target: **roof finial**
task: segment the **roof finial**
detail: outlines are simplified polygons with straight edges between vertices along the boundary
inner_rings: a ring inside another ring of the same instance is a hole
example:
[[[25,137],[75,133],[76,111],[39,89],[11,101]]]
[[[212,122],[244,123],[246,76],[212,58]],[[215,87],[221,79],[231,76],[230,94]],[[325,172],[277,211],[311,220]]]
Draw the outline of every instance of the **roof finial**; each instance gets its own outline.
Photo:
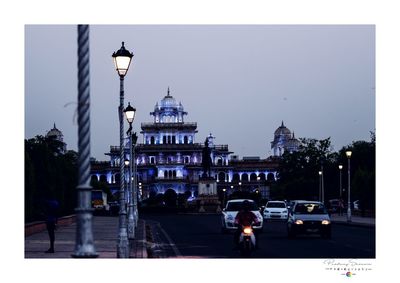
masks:
[[[54,127],[52,128],[56,129],[56,126],[54,121]]]
[[[282,123],[281,127],[284,127],[284,123],[282,119]]]

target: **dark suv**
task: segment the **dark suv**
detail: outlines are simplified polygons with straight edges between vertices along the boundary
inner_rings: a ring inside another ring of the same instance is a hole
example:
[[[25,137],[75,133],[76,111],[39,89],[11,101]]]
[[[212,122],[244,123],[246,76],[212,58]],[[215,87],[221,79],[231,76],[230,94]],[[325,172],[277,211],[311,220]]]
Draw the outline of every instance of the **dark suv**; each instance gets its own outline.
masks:
[[[319,233],[322,237],[331,238],[331,221],[327,211],[325,207],[321,202],[309,201],[296,201],[294,205],[289,214],[287,225],[288,235],[289,238],[293,238],[298,234]]]

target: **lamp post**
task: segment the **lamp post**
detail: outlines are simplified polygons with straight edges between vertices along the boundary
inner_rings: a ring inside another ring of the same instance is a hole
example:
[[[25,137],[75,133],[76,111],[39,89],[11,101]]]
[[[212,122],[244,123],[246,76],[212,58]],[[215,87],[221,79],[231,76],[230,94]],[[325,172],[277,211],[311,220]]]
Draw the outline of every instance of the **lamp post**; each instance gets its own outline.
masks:
[[[132,169],[134,161],[132,151],[133,144],[132,143],[132,124],[135,117],[136,111],[136,109],[131,106],[129,102],[128,101],[128,105],[124,111],[127,120],[129,124],[129,128],[127,132],[127,134],[129,138],[129,151],[130,161],[132,161],[128,163],[129,167],[129,172],[128,176],[129,180],[128,187],[129,196],[128,207],[128,238],[130,239],[134,239],[135,237],[135,220],[133,203],[134,199],[132,185]]]
[[[350,160],[352,153],[353,152],[349,150],[345,152],[348,159],[348,200],[347,217],[347,222],[351,222],[351,200],[350,195],[351,197],[350,179]]]
[[[322,171],[320,171],[318,172],[319,176],[319,195],[318,197],[320,202],[322,199]]]
[[[342,215],[342,206],[343,202],[342,197],[342,173],[343,165],[340,164],[338,167],[339,169],[339,215]]]
[[[90,67],[89,60],[89,25],[78,25],[78,150],[79,154],[78,159],[78,175],[77,198],[76,219],[76,235],[75,248],[74,252],[71,256],[77,258],[94,258],[98,256],[95,249],[93,236],[92,221],[93,217],[90,199],[91,201],[90,171],[90,88],[89,71]]]
[[[120,104],[118,109],[120,128],[120,186],[119,199],[120,203],[119,216],[119,230],[117,248],[117,258],[129,258],[129,245],[128,241],[126,212],[124,192],[125,188],[124,183],[124,146],[123,142],[124,138],[123,113],[124,103],[124,78],[129,68],[133,54],[125,49],[123,41],[120,49],[112,54],[114,61],[115,67],[117,71],[120,78]]]
[[[138,137],[135,131],[131,136],[132,137],[132,141],[133,149],[132,147],[133,153],[132,152],[133,160],[133,165],[132,163],[134,175],[133,182],[133,196],[132,194],[133,202],[133,208],[135,223],[135,227],[137,226],[138,220],[138,210],[137,205],[138,197],[137,178],[137,168],[135,160],[136,160],[135,151],[135,149]]]
[[[226,188],[223,188],[223,207],[225,207],[225,199],[226,195],[225,197],[226,192]]]

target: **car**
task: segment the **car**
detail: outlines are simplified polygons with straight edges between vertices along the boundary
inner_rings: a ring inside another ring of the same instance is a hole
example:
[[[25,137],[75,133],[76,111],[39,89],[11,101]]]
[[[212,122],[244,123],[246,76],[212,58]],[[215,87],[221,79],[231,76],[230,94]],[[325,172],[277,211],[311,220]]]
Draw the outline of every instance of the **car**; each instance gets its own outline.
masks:
[[[258,225],[254,225],[253,228],[257,231],[262,231],[263,225],[263,218],[257,205],[253,200],[249,199],[237,199],[233,200],[229,200],[226,205],[222,212],[222,216],[221,220],[222,226],[222,232],[225,233],[230,231],[234,231],[238,229],[238,226],[234,222],[237,214],[242,208],[243,201],[248,200],[251,206],[251,210],[257,217],[259,222]]]
[[[289,215],[287,223],[287,230],[289,238],[293,238],[299,234],[304,234],[319,233],[323,237],[327,238],[331,238],[331,220],[329,215],[323,203],[315,201],[296,201]]]
[[[281,220],[287,220],[288,216],[288,211],[286,203],[283,201],[268,201],[263,212],[263,218],[266,220],[270,220],[274,219]]]

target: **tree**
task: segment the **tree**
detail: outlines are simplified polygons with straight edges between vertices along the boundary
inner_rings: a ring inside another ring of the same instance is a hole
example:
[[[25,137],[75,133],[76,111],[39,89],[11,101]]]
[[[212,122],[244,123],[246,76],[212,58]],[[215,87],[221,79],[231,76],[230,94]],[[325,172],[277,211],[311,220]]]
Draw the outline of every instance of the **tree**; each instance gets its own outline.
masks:
[[[77,153],[72,150],[63,155],[60,148],[60,142],[51,138],[47,138],[42,136],[37,136],[34,138],[25,140],[25,175],[26,179],[25,186],[25,221],[42,220],[42,215],[43,202],[49,198],[54,198],[58,200],[60,204],[59,211],[61,215],[72,214],[76,205],[77,169]]]
[[[321,140],[302,138],[300,142],[299,150],[291,153],[285,152],[282,157],[278,174],[279,178],[271,193],[273,198],[275,194],[282,196],[287,199],[317,199],[319,194],[318,171],[320,171],[323,166],[324,170],[324,173],[330,171],[332,161],[335,160],[335,154],[331,152],[331,143],[330,138]]]

